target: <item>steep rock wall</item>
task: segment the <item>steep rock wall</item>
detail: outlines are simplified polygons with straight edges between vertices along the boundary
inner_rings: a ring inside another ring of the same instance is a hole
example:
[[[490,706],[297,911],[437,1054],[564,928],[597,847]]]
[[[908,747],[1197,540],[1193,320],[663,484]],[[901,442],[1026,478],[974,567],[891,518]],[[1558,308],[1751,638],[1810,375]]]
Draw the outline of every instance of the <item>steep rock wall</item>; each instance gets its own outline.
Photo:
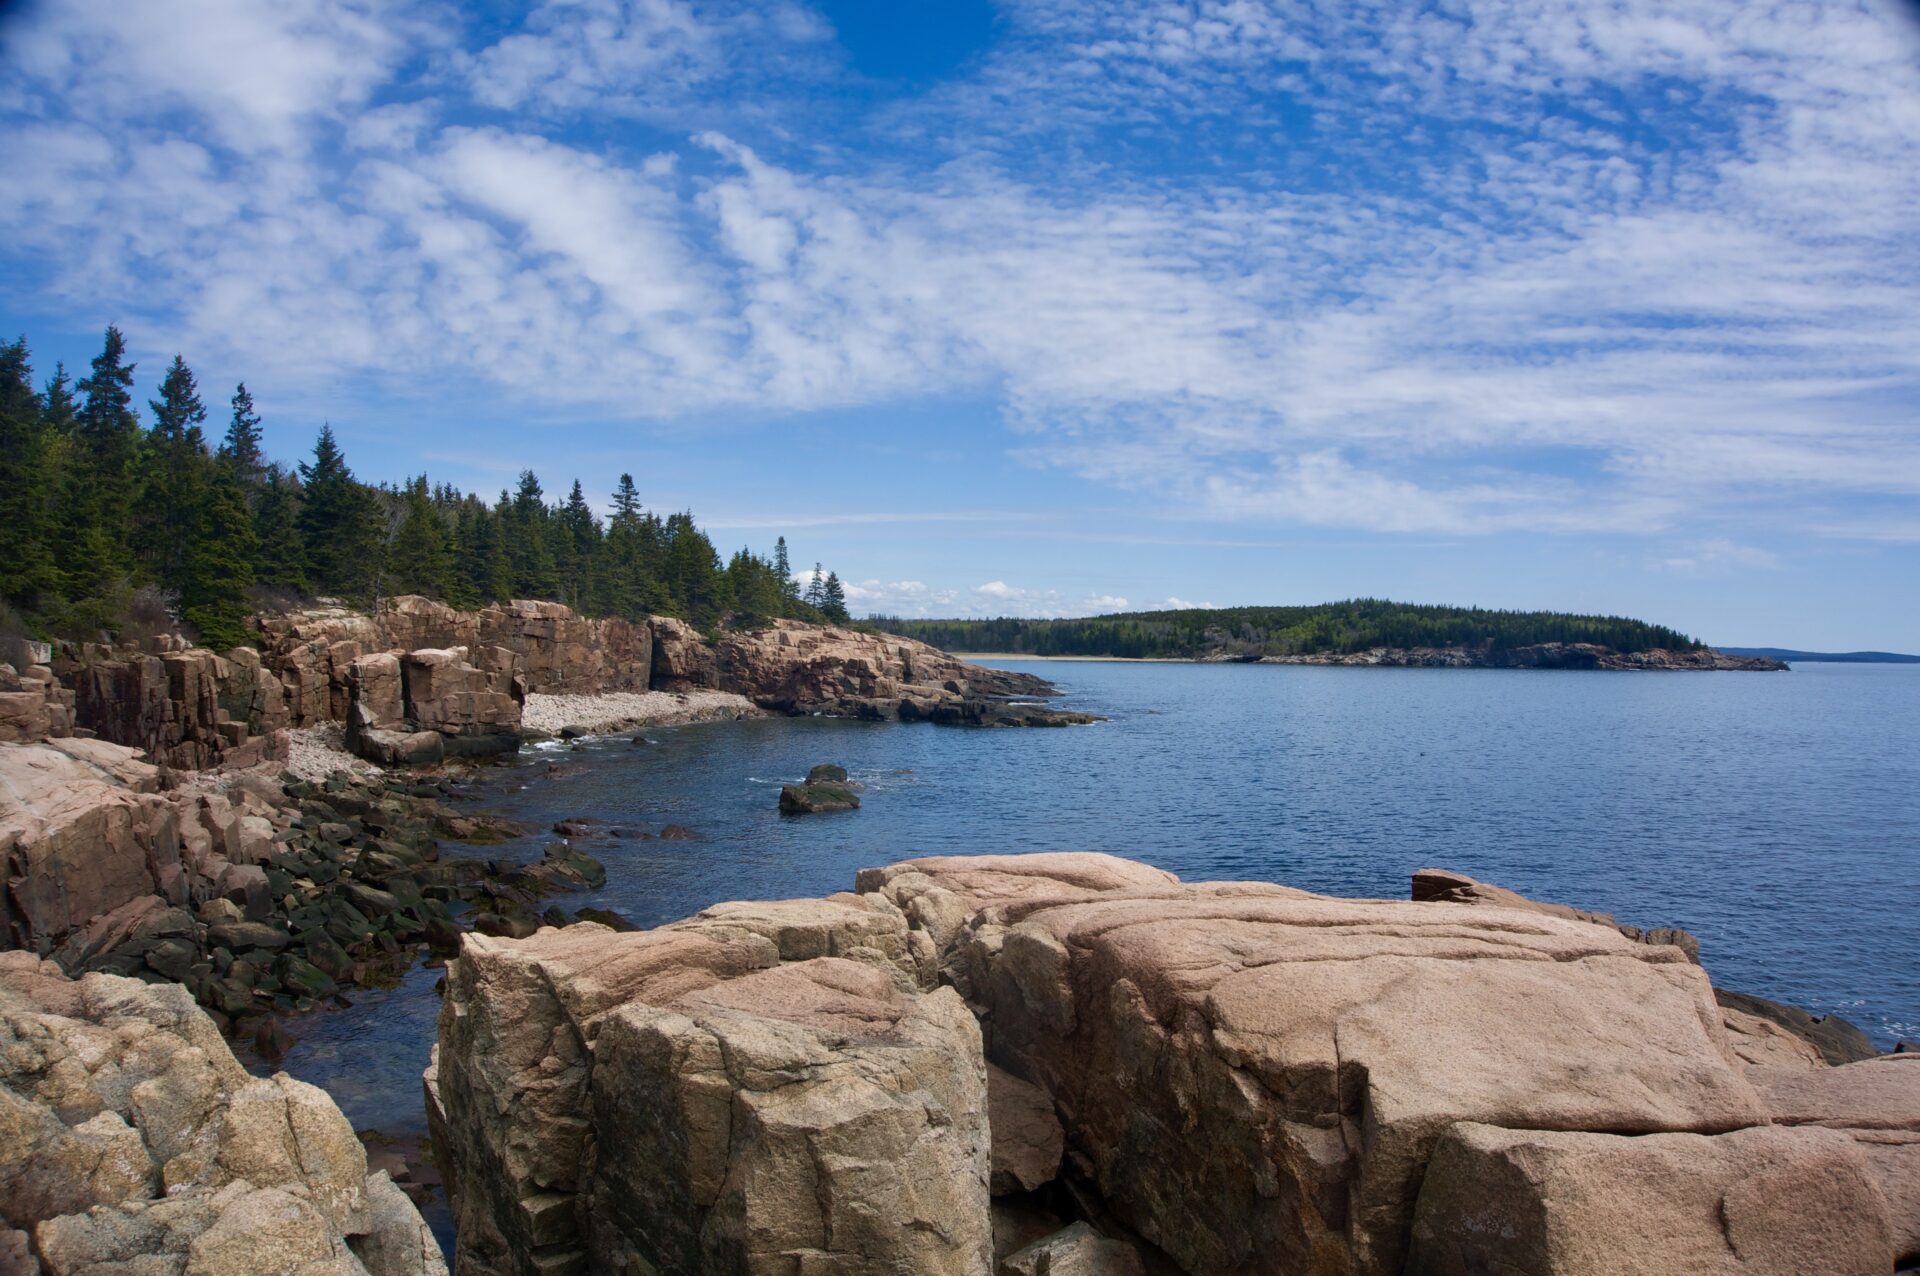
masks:
[[[827,900],[728,905],[656,931],[618,934],[588,922],[514,942],[468,936],[450,973],[428,1098],[459,1231],[458,1270],[480,1276],[552,1272],[832,1272],[852,1276],[985,1276],[990,1258],[986,1078],[977,1026],[955,993],[929,987],[931,949],[913,943],[904,917],[882,899],[845,896]]]
[[[502,648],[516,655],[528,691],[548,695],[648,689],[652,678],[653,638],[649,624],[618,619],[588,620],[559,603],[525,600],[464,612],[418,596],[402,596],[389,601],[371,615],[342,608],[323,608],[257,617],[263,659],[287,687],[297,724],[346,718],[348,673],[354,660],[367,654],[453,648]]]

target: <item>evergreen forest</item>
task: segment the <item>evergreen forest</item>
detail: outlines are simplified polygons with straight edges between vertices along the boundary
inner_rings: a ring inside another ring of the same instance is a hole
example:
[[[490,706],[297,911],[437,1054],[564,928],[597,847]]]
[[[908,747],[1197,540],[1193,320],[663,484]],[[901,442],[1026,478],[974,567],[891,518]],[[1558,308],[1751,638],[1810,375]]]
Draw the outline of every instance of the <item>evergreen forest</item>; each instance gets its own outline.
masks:
[[[244,383],[230,395],[224,426],[214,421],[191,368],[178,355],[165,370],[143,420],[124,334],[109,326],[100,353],[77,381],[60,365],[37,386],[26,337],[0,346],[0,630],[89,640],[182,623],[205,644],[222,649],[247,642],[246,616],[264,606],[287,606],[326,596],[364,607],[398,594],[421,594],[465,609],[515,598],[556,599],[589,616],[675,615],[708,632],[723,624],[753,629],[778,616],[847,623],[845,596],[839,577],[816,566],[804,588],[792,571],[784,536],[766,556],[741,548],[724,561],[688,511],[662,515],[644,507],[632,474],[621,474],[605,512],[591,507],[577,478],[563,497],[553,501],[531,469],[494,500],[419,476],[372,484],[356,475],[330,426],[321,429],[310,456],[290,466],[263,456],[261,418]]]
[[[1670,628],[1619,617],[1407,604],[1377,599],[1356,599],[1311,606],[1222,608],[1125,613],[1077,619],[918,620],[875,616],[871,624],[952,651],[1064,656],[1185,659],[1203,658],[1254,659],[1264,656],[1357,652],[1373,648],[1462,647],[1472,650],[1502,650],[1553,642],[1594,644],[1623,652],[1699,649],[1703,644]]]

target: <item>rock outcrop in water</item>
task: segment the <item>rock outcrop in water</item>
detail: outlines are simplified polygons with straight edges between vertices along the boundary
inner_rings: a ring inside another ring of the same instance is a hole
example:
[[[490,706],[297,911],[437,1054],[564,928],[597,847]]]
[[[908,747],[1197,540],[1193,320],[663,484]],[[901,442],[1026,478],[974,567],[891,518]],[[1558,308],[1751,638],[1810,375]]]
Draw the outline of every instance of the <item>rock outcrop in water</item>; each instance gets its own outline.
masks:
[[[717,685],[748,696],[765,708],[788,712],[824,712],[840,716],[933,718],[940,708],[994,699],[1051,695],[1055,689],[1033,675],[988,669],[964,662],[922,642],[885,634],[778,619],[762,631],[723,633],[717,648]]]
[[[383,1171],[369,1176],[364,1149],[327,1094],[283,1074],[267,1079],[249,1077],[184,989],[93,973],[75,982],[27,953],[0,953],[0,1270],[48,1276],[108,1276],[112,1273],[190,1273],[194,1276],[445,1276],[446,1266],[419,1213]]]
[[[929,858],[861,872],[855,897],[720,907],[673,927],[618,937],[593,927],[543,932],[519,944],[469,941],[450,976],[434,1090],[471,1269],[478,1271],[990,1271],[978,1237],[996,1219],[1004,1271],[1080,1270],[1078,1261],[1191,1273],[1710,1273],[1885,1272],[1920,1248],[1920,1061],[1894,1057],[1832,1069],[1783,1031],[1737,1053],[1705,975],[1680,947],[1638,941],[1601,921],[1502,904],[1334,899],[1262,883],[1186,883],[1145,865],[1093,854]],[[987,1101],[992,1146],[982,1161],[977,1113],[989,1063],[1014,1083]],[[871,1092],[819,1089],[874,1072],[878,1050],[900,1083]],[[1082,1215],[1072,1235],[1032,1235],[1033,1220],[1061,1207]],[[1045,1127],[1057,1116],[1066,1152],[1052,1185]],[[766,1111],[788,1101],[807,1113],[770,1126]],[[842,1127],[885,1129],[884,1148]],[[913,1149],[890,1180],[875,1169]],[[859,1225],[826,1225],[844,1204]]]

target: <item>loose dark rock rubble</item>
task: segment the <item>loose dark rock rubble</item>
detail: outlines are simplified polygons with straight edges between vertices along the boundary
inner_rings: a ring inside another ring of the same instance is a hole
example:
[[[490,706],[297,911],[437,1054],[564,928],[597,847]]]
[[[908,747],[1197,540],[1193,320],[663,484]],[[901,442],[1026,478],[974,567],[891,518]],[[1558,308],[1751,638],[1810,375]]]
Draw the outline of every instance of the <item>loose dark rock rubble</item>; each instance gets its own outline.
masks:
[[[606,871],[595,857],[562,841],[550,842],[532,863],[443,852],[441,839],[483,846],[525,836],[530,830],[497,816],[457,813],[445,804],[458,791],[446,781],[401,777],[361,778],[339,771],[320,784],[290,778],[281,784],[249,776],[246,793],[253,805],[276,807],[272,837],[254,847],[252,864],[236,864],[211,883],[196,882],[187,905],[160,909],[104,951],[62,950],[69,974],[96,971],[185,985],[225,1034],[252,1042],[271,1060],[283,1049],[285,1037],[271,1019],[341,1002],[349,989],[390,984],[421,958],[440,959],[456,953],[463,925],[493,935],[518,937],[574,919],[565,910],[543,903],[549,896],[599,887]]]

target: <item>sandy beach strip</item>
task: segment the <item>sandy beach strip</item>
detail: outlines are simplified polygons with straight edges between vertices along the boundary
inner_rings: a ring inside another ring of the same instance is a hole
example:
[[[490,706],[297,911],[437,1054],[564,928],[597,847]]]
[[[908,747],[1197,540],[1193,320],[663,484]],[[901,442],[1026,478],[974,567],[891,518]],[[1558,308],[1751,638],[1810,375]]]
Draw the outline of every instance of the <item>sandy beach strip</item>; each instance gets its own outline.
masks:
[[[604,735],[639,728],[732,719],[744,716],[761,716],[765,713],[744,696],[722,691],[697,690],[686,692],[617,692],[594,694],[529,694],[523,709],[522,724],[525,731],[556,735],[569,726],[586,735]]]

